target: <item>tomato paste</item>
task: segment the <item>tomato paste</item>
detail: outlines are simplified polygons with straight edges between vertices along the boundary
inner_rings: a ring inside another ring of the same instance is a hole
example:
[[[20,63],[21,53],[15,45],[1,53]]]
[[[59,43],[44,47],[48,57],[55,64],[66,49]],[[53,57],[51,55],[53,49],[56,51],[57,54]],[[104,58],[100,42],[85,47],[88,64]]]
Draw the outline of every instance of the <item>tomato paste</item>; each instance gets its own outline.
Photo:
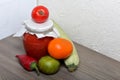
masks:
[[[47,36],[42,38],[36,38],[38,37],[34,34],[24,33],[23,38],[23,42],[25,50],[27,54],[28,55],[36,59],[37,60],[38,60],[43,56],[48,55],[48,49],[47,51],[48,43],[54,38],[52,37]]]

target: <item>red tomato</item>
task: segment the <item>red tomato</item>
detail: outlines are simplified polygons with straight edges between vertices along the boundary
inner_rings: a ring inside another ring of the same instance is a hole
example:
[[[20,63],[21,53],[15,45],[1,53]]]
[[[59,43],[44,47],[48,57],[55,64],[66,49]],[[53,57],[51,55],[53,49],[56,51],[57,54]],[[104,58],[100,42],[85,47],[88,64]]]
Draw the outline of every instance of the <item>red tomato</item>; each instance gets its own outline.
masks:
[[[32,10],[32,14],[31,15],[33,20],[38,23],[42,23],[46,21],[47,20],[49,16],[49,12],[47,8],[44,6],[39,5],[41,6],[37,6]]]

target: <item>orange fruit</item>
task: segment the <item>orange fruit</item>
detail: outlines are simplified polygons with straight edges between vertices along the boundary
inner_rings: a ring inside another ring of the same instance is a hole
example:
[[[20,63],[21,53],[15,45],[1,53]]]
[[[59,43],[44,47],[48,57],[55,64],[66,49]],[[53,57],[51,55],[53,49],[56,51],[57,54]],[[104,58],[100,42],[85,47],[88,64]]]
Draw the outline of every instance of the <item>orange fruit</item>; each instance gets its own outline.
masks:
[[[60,59],[64,59],[70,56],[73,50],[73,48],[72,43],[68,40],[61,38],[56,38],[52,40],[51,40],[49,44],[48,45],[48,51],[51,57],[52,56],[53,58]]]

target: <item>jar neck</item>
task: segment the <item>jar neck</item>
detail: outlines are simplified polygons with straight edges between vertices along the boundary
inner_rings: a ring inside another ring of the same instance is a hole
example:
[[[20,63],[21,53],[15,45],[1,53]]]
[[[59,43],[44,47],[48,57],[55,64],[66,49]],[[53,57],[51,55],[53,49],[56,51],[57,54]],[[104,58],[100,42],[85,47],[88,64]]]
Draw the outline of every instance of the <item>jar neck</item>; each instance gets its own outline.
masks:
[[[51,20],[46,21],[46,22],[40,24],[38,23],[33,22],[31,19],[29,20],[24,21],[25,27],[27,31],[34,33],[45,33],[50,31],[48,30],[52,30],[53,26],[53,21]]]
[[[53,27],[45,31],[41,32],[32,31],[28,29],[26,29],[27,31],[28,32],[36,34],[46,34],[53,31]]]

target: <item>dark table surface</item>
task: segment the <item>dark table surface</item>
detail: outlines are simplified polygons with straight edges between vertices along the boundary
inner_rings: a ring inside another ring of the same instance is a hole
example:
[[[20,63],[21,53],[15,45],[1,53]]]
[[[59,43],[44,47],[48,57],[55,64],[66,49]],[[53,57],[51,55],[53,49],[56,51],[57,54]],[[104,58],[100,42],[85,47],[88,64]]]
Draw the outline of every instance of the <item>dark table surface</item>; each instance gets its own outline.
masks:
[[[61,66],[60,71],[57,73],[53,75],[46,75],[42,73],[40,73],[40,77],[39,75],[38,77],[34,71],[30,72],[27,71],[22,68],[15,56],[17,54],[23,54],[25,53],[22,42],[22,39],[18,38],[9,37],[0,41],[0,80],[120,80],[120,63],[114,60],[89,49],[76,43],[74,43],[78,51],[80,59],[80,64],[78,68],[75,72],[68,72],[66,68],[63,66]]]

